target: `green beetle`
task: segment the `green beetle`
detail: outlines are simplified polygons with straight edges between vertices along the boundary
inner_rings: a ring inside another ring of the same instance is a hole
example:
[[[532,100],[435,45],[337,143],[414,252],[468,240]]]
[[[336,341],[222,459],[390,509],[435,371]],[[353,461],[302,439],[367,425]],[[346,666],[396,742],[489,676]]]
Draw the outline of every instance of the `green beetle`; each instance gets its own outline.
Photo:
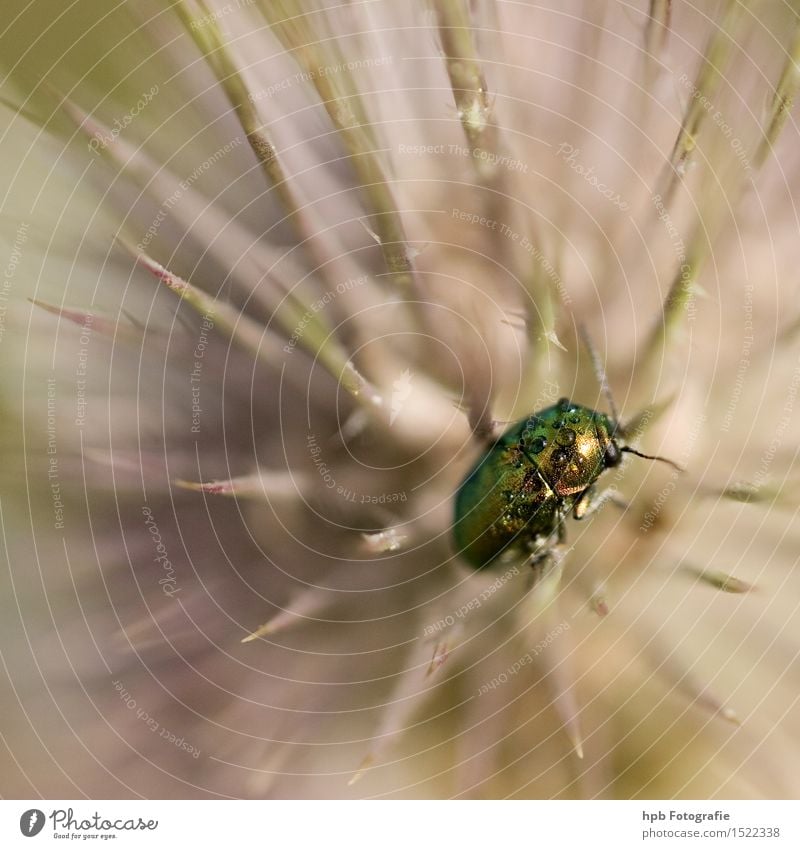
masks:
[[[619,441],[621,429],[609,416],[563,398],[557,404],[535,413],[510,427],[480,458],[460,486],[455,501],[454,539],[458,553],[477,569],[487,567],[504,551],[532,554],[535,562],[548,553],[551,540],[557,535],[559,542],[564,542],[564,521],[571,511],[576,519],[582,519],[609,497],[610,493],[597,497],[594,485],[604,470],[619,466],[624,451],[651,459],[663,459],[642,454]]]

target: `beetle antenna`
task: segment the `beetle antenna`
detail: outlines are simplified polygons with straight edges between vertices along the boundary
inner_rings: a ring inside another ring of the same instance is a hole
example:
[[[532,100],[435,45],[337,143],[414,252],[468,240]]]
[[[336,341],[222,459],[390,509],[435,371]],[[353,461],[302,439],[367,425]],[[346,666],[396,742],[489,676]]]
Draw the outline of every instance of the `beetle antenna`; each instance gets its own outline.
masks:
[[[654,455],[648,455],[627,446],[623,446],[619,449],[624,452],[631,453],[639,457],[666,463],[671,466],[679,472],[684,473],[685,469],[673,461],[666,458]]]
[[[579,323],[578,328],[581,339],[589,355],[595,375],[612,415],[612,418],[614,422],[615,432],[621,432],[621,427],[618,413],[610,387],[605,370],[595,349],[584,325]]]

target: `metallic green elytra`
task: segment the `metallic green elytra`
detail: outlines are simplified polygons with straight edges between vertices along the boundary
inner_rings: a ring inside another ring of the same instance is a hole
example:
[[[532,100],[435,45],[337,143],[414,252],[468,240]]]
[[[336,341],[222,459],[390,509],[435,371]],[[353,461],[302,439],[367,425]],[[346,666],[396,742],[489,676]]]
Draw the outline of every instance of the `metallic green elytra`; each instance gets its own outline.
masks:
[[[590,507],[594,493],[593,486],[605,469],[620,465],[625,447],[617,440],[618,426],[610,417],[564,398],[555,405],[542,410],[511,426],[482,456],[460,486],[455,501],[454,539],[458,553],[477,569],[487,566],[504,551],[529,553],[546,545],[554,533],[563,538],[563,523],[571,510],[576,518],[582,518]]]

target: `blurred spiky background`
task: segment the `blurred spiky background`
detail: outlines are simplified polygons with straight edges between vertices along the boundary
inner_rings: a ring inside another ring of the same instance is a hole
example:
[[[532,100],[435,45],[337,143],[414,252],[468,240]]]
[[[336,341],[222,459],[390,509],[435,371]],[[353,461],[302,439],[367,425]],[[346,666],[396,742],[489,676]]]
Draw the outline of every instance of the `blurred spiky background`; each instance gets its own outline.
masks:
[[[798,440],[798,132],[791,114],[800,60],[798,7],[790,2],[465,2],[104,2],[36,0],[20,5],[3,29],[2,239],[3,573],[0,793],[20,797],[796,797],[799,594],[796,456]],[[571,526],[562,574],[533,586],[524,563],[472,574],[449,543],[453,492],[489,433],[564,395],[606,409],[579,327],[593,339],[624,420],[640,422],[640,448],[673,458],[687,473],[633,459],[610,481],[629,504]]]

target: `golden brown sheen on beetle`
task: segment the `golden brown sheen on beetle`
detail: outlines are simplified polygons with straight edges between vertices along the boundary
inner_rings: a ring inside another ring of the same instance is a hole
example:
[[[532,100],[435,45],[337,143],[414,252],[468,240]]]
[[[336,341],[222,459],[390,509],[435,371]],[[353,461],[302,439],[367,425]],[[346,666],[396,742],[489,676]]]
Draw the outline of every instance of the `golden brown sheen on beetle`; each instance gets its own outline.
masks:
[[[541,548],[556,532],[561,538],[563,521],[571,510],[580,519],[590,506],[593,485],[605,469],[619,464],[622,458],[621,449],[615,437],[616,425],[608,416],[562,398],[556,405],[535,413],[510,427],[479,459],[458,490],[455,506],[454,539],[458,553],[478,569],[487,566],[504,551],[516,551],[522,554]]]

